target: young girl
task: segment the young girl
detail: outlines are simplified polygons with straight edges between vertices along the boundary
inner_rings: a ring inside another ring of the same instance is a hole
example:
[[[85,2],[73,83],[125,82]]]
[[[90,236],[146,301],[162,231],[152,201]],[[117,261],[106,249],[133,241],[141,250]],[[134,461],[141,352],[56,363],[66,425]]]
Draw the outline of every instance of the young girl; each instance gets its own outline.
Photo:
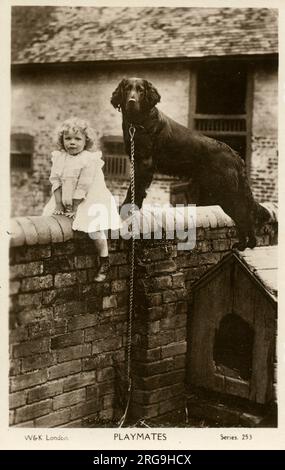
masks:
[[[86,121],[76,118],[72,118],[63,122],[58,130],[57,143],[59,150],[52,152],[52,165],[50,179],[52,187],[52,197],[44,208],[43,215],[62,214],[74,219],[72,226],[73,230],[78,230],[90,233],[90,237],[94,240],[96,250],[99,256],[99,268],[94,280],[100,282],[105,281],[109,268],[108,245],[104,230],[117,229],[121,227],[121,222],[114,199],[106,186],[102,169],[104,164],[101,151],[91,152],[94,142],[94,132]]]

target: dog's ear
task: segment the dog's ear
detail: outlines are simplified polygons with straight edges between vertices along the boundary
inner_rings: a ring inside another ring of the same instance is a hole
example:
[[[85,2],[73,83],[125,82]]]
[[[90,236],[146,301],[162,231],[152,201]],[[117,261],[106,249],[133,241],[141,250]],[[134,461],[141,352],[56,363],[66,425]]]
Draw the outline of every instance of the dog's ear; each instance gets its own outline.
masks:
[[[124,86],[126,81],[124,78],[119,84],[112,94],[111,101],[111,103],[116,109],[121,110],[124,98]]]
[[[157,90],[149,81],[145,80],[144,79],[144,84],[146,92],[145,97],[146,104],[147,108],[151,109],[152,108],[159,102],[160,102],[160,98],[161,98]]]

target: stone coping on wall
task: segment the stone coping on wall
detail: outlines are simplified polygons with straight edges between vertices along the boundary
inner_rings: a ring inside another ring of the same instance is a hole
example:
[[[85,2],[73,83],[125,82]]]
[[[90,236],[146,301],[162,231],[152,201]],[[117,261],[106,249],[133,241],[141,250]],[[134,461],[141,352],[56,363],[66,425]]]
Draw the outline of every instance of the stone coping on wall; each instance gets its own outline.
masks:
[[[14,247],[28,245],[42,245],[52,243],[60,243],[85,235],[80,232],[72,230],[72,220],[63,215],[56,215],[52,216],[34,216],[16,217],[11,219],[10,230],[10,246]],[[165,230],[170,220],[174,221],[175,230],[182,230],[188,228],[187,224],[193,215],[193,206],[167,207],[153,205],[144,207],[140,211],[136,211],[136,220],[140,229],[140,233],[145,232],[154,232],[154,227],[160,226]],[[220,206],[205,206],[203,207],[196,207],[196,228],[209,228],[211,229],[234,226],[232,219],[222,210]],[[264,203],[263,205],[270,213],[273,222],[277,222],[278,218],[277,213],[277,204],[273,203]],[[131,219],[127,219],[124,223],[126,228],[129,224]]]

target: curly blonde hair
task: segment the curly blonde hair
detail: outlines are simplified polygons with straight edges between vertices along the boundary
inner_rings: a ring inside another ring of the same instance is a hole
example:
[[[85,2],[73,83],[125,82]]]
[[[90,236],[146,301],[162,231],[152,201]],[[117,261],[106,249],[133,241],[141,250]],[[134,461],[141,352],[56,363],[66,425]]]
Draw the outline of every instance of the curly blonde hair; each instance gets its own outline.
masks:
[[[63,136],[65,132],[70,131],[74,132],[79,131],[84,134],[86,139],[85,150],[90,150],[94,146],[96,138],[95,131],[90,126],[88,122],[82,119],[75,117],[65,120],[56,130],[56,143],[59,149],[64,150]]]

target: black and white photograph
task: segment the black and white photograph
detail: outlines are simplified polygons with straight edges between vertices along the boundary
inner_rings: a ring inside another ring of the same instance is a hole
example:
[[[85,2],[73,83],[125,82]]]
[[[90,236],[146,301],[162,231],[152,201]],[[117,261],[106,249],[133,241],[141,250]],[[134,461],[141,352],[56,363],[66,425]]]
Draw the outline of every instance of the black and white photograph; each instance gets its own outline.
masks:
[[[75,2],[7,2],[9,73],[7,147],[0,160],[8,171],[3,195],[3,214],[9,212],[9,225],[1,224],[1,236],[7,255],[7,302],[2,315],[7,321],[9,405],[5,411],[10,423],[0,425],[11,436],[15,431],[22,447],[35,445],[33,436],[42,436],[39,446],[62,449],[79,442],[86,447],[93,432],[100,437],[100,446],[120,448],[190,446],[189,438],[196,432],[193,446],[233,446],[250,449],[281,445],[282,418],[281,375],[284,362],[278,317],[278,157],[279,71],[279,21],[284,11],[273,2],[193,2]],[[209,433],[208,444],[202,438]]]

